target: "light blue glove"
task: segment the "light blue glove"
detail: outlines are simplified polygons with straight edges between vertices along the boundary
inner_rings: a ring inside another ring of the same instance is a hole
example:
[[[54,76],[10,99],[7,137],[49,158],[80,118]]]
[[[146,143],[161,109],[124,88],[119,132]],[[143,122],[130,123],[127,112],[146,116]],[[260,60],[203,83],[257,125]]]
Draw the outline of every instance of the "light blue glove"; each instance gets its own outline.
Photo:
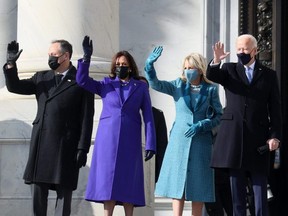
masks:
[[[153,67],[154,62],[156,62],[159,57],[160,57],[163,50],[163,47],[162,46],[158,46],[154,48],[154,49],[147,59],[145,63],[145,71],[150,71]]]
[[[184,136],[188,138],[192,136],[193,136],[201,131],[202,127],[202,125],[199,121],[198,123],[194,124],[191,125],[189,129],[185,131],[184,135],[186,135]]]

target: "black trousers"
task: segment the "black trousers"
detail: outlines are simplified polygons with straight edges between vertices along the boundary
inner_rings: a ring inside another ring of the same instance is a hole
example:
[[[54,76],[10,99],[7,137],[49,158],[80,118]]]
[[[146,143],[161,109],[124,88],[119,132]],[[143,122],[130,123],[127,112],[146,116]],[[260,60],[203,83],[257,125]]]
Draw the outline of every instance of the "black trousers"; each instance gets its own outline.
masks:
[[[31,185],[32,200],[33,216],[47,216],[47,208],[48,202],[49,188],[51,188],[51,184],[41,183],[36,183]],[[55,216],[70,216],[71,210],[72,190],[70,189],[65,189],[61,187],[58,185],[52,185],[54,186],[56,190],[57,196],[55,207]]]
[[[205,207],[208,215],[211,216],[224,216],[225,214],[228,216],[233,216],[233,210],[231,193],[230,184],[219,184],[215,185],[215,192],[216,202],[210,203],[205,203]],[[224,209],[225,211],[225,213],[224,214]]]
[[[226,216],[233,216],[233,210],[232,199],[230,183],[229,173],[224,171],[220,169],[215,169],[215,202],[205,203],[205,207],[208,215],[211,216],[224,216],[226,212]]]

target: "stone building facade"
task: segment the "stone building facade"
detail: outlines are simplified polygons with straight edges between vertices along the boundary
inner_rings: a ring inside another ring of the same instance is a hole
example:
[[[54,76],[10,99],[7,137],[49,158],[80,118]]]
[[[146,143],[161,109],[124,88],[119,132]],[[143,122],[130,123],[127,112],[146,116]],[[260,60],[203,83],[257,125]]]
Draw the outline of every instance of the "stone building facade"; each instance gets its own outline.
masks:
[[[212,46],[218,39],[225,43],[226,49],[234,53],[234,41],[238,34],[238,0],[186,0],[182,1],[166,0],[72,0],[52,0],[48,1],[24,0],[0,0],[1,4],[0,15],[1,30],[0,35],[0,65],[4,64],[6,60],[6,48],[8,43],[13,40],[17,40],[23,52],[17,62],[20,78],[28,78],[37,71],[48,69],[48,48],[52,39],[65,39],[72,43],[74,50],[72,59],[73,65],[77,66],[77,59],[82,57],[82,40],[85,35],[89,35],[93,41],[94,49],[92,60],[91,75],[99,80],[109,72],[111,56],[119,50],[128,50],[134,57],[142,74],[145,60],[155,46],[162,45],[165,49],[156,64],[159,79],[171,80],[181,75],[182,59],[191,52],[198,52],[206,56],[208,61],[212,58]],[[36,104],[34,96],[25,96],[9,93],[6,88],[3,73],[0,73],[0,216],[30,215],[31,209],[31,202],[30,187],[24,184],[22,177],[27,159],[32,123],[36,114]],[[161,216],[171,212],[171,200],[154,197],[154,160],[145,164],[146,201],[147,207],[135,209],[135,215],[144,216],[154,215]],[[91,157],[90,153],[87,166],[81,169],[78,189],[73,193],[72,216],[102,215],[103,207],[99,204],[90,203],[83,200]],[[164,111],[168,130],[170,130],[174,117],[174,105],[172,99],[162,94],[150,90],[153,105]],[[95,97],[95,106],[94,129],[91,143],[93,143],[102,106],[99,98]],[[52,192],[49,196],[49,211],[48,215],[52,215],[56,195]],[[122,208],[116,208],[115,215],[124,215]],[[190,215],[190,205],[186,205],[185,210],[185,215]],[[225,103],[222,90],[220,91],[222,102]],[[230,56],[230,60],[236,60],[235,56]],[[92,145],[90,152],[94,149]]]

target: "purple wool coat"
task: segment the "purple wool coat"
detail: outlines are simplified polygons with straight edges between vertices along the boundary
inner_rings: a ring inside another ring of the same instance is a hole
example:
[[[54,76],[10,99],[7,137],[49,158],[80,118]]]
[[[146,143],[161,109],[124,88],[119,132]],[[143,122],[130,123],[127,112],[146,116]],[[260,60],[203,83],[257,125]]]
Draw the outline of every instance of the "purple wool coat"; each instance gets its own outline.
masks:
[[[88,76],[89,63],[84,63],[79,59],[76,79],[79,85],[85,89],[101,97],[103,105],[96,136],[89,176],[86,191],[85,199],[89,201],[100,202],[111,200],[116,201],[116,204],[130,203],[135,206],[145,206],[144,178],[141,135],[141,120],[140,109],[142,113],[145,126],[146,143],[145,150],[151,150],[156,151],[156,141],[151,102],[147,85],[143,82],[131,78],[130,83],[130,89],[126,100],[123,103],[120,96],[120,82],[118,78],[112,79],[107,77],[100,81],[94,80]]]

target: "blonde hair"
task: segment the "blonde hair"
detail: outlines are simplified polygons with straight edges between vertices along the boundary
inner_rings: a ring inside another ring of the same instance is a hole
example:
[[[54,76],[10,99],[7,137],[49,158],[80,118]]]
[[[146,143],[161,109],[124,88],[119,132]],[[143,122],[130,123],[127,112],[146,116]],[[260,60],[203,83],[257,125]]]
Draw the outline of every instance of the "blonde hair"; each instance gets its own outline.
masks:
[[[185,62],[187,61],[189,64],[191,66],[199,70],[199,71],[202,76],[202,80],[203,80],[208,83],[212,83],[211,81],[206,78],[207,62],[206,60],[201,54],[197,53],[192,53],[190,54],[184,58],[182,68],[183,73],[182,71],[181,79],[185,82],[186,82],[186,79],[184,75]]]

